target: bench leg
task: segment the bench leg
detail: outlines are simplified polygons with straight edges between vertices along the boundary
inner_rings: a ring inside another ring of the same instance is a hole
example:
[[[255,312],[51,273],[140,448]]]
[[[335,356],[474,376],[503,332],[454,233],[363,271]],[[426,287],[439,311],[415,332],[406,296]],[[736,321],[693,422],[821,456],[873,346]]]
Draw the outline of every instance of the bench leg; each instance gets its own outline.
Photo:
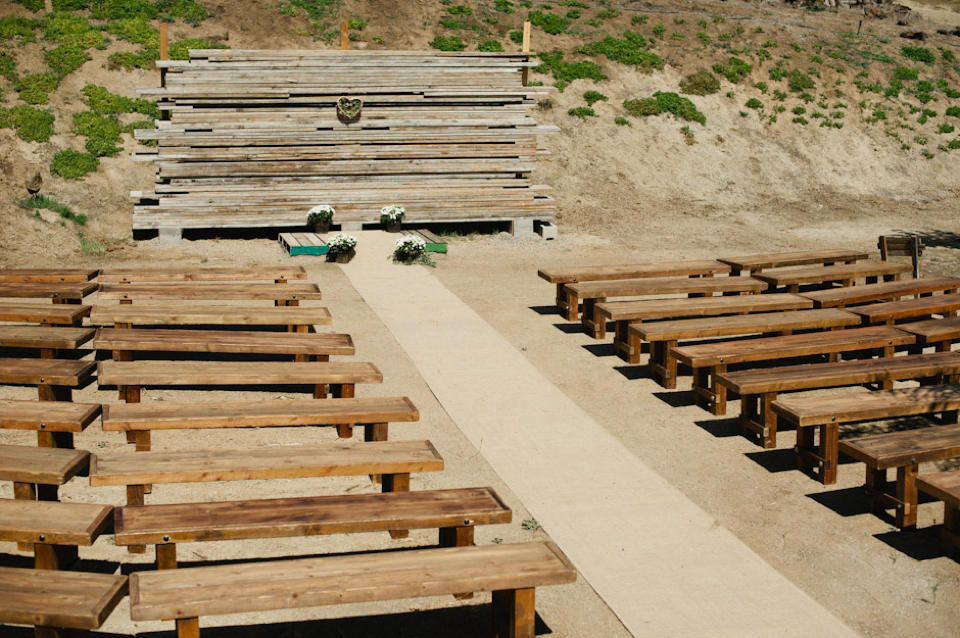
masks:
[[[37,433],[38,447],[43,447],[67,449],[74,449],[74,438],[72,432],[61,432],[39,431]]]
[[[960,509],[956,506],[945,502],[944,521],[941,531],[941,536],[944,543],[947,555],[951,557],[955,560],[960,560]]]
[[[199,638],[200,634],[199,619],[197,616],[192,618],[182,618],[176,619],[177,637],[180,638]]]
[[[700,407],[706,410],[710,411],[713,401],[713,394],[710,388],[710,367],[700,367],[693,370],[693,382],[692,387],[695,403]]]
[[[78,547],[71,545],[55,545],[47,543],[34,543],[35,569],[52,570],[68,570],[74,567],[79,560]]]
[[[918,472],[918,464],[911,464],[897,468],[896,496],[899,502],[896,512],[896,526],[901,529],[916,527],[917,520],[918,492],[916,484],[916,479]]]
[[[606,322],[598,319],[595,307],[597,303],[605,302],[605,298],[588,298],[583,300],[583,310],[581,314],[581,322],[585,333],[596,339],[600,339],[605,337],[606,327]]]
[[[450,527],[439,528],[439,545],[442,547],[461,547],[474,545],[474,528],[471,524],[466,526]],[[473,592],[467,592],[454,595],[457,600],[466,600],[471,599],[475,596]]]
[[[177,569],[177,548],[176,543],[158,543],[155,548],[156,554],[156,567],[158,570],[169,569]]]
[[[566,316],[567,302],[563,283],[556,283],[556,290],[555,301],[558,312],[561,316]]]
[[[727,387],[717,382],[717,378],[719,374],[725,373],[727,369],[727,365],[716,365],[713,369],[705,368],[710,375],[710,385],[713,396],[713,401],[711,407],[712,414],[717,415],[726,415],[726,409]]]
[[[36,485],[31,483],[26,483],[14,482],[14,499],[19,500],[37,500],[37,494]],[[18,550],[23,551],[31,551],[33,548],[33,543],[25,542],[18,542],[17,545]]]
[[[144,504],[144,496],[145,492],[144,485],[129,485],[126,487],[127,497],[127,505],[131,507],[142,507]],[[128,545],[128,553],[137,554],[141,554],[146,553],[146,545]]]
[[[881,495],[885,493],[887,481],[887,473],[885,469],[879,470],[866,466],[865,488],[868,511],[878,516],[882,517],[885,513],[884,500]]]
[[[812,473],[813,465],[812,466],[813,457],[816,456],[814,445],[816,432],[815,427],[809,426],[802,427],[798,425],[796,429],[797,435],[797,443],[795,447],[797,469],[802,472],[808,474]]]
[[[383,493],[392,492],[408,492],[410,489],[410,473],[399,473],[397,474],[386,474],[380,475],[381,479],[381,489]],[[400,539],[409,537],[409,530],[392,530],[390,533],[392,539]]]
[[[838,441],[839,427],[836,423],[820,426],[820,442],[819,446],[822,465],[820,469],[819,478],[822,484],[827,485],[836,484],[838,457]]]
[[[492,607],[494,620],[495,638],[535,638],[535,587],[515,590],[501,590],[492,592]]]
[[[35,626],[35,638],[86,638],[90,636],[89,630],[69,628],[48,627],[42,626]]]
[[[59,386],[43,384],[38,384],[38,399],[41,401],[51,401],[72,402],[72,388],[65,386]]]
[[[383,441],[388,441],[388,423],[375,423],[373,424],[366,424],[364,427],[364,441],[368,442]],[[369,476],[374,483],[382,483],[382,475],[375,474]]]
[[[564,293],[566,300],[566,307],[560,311],[568,321],[577,321],[579,308],[579,300],[576,294],[565,289]]]
[[[777,398],[777,392],[769,392],[758,395],[751,395],[741,396],[741,412],[740,421],[741,435],[747,438],[752,434],[756,434],[762,447],[766,449],[776,448],[777,417],[772,410],[772,404]]]
[[[353,398],[355,395],[355,384],[335,384],[331,385],[331,395],[335,398]],[[337,424],[338,438],[351,438],[353,434],[353,424]]]
[[[654,379],[658,381],[662,387],[669,389],[676,389],[677,365],[677,359],[670,354],[670,348],[677,345],[677,341],[652,341],[650,345],[650,357],[648,365]],[[637,336],[632,344],[637,352],[641,347],[642,340]]]

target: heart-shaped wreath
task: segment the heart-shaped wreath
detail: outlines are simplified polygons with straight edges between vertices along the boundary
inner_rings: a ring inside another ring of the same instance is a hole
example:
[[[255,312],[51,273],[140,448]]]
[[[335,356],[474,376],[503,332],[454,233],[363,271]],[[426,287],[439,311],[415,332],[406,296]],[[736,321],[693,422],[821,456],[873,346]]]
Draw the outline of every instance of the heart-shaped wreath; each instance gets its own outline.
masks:
[[[364,102],[358,98],[340,97],[337,102],[337,111],[342,117],[348,120],[352,120],[359,117]]]

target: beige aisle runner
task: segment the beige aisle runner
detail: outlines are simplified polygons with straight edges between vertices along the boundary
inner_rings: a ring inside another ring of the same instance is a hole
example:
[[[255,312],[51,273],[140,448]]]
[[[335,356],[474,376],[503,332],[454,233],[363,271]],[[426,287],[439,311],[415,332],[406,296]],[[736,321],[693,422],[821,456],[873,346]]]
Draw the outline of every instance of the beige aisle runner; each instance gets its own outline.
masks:
[[[858,635],[765,562],[726,529],[651,470],[541,374],[525,357],[432,275],[429,268],[397,266],[388,260],[396,235],[364,231],[355,260],[343,268],[354,287],[378,315],[416,365],[444,409],[542,527],[575,564],[579,572],[637,638],[685,638],[852,637]]]

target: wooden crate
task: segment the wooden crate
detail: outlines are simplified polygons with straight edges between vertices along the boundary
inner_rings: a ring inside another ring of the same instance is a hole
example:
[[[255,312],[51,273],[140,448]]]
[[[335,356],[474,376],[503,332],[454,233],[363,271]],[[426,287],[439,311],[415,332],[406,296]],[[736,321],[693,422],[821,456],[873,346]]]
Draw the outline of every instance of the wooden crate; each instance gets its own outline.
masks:
[[[327,254],[329,249],[323,239],[315,233],[281,233],[279,236],[279,242],[287,251],[291,256],[308,255],[318,256]]]

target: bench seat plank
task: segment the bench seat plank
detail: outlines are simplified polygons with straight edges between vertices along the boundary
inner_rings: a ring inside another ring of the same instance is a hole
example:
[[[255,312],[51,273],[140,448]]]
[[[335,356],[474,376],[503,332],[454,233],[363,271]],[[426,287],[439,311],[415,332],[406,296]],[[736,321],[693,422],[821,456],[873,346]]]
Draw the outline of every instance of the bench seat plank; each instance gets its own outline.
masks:
[[[92,361],[56,359],[46,359],[0,358],[0,383],[78,387],[90,379],[96,367],[96,363]]]
[[[0,499],[0,541],[39,543],[81,546],[91,546],[113,519],[113,506],[84,503],[68,503],[45,501],[31,501],[11,499]]]
[[[0,282],[0,297],[23,298],[48,298],[57,301],[71,301],[79,303],[84,297],[96,291],[98,286],[96,282],[60,283],[32,282],[17,283],[9,282]]]
[[[117,508],[115,523],[116,545],[132,545],[302,536],[330,534],[387,531],[396,529],[437,528],[510,523],[512,514],[492,488],[464,488],[448,490],[353,494],[204,503],[164,504]]]
[[[524,543],[413,550],[401,552],[377,552],[263,563],[254,563],[134,573],[131,577],[131,616],[135,621],[174,619],[253,611],[453,594],[465,592],[514,590],[574,582],[576,569],[552,542]]]
[[[912,270],[911,265],[895,262],[879,261],[881,262],[859,262],[839,265],[806,267],[800,268],[781,269],[753,274],[755,278],[768,283],[772,289],[783,287],[790,287],[792,292],[796,292],[795,287],[804,284],[809,284],[833,282],[852,282],[857,279],[875,279],[881,277],[898,277],[904,273]]]
[[[107,268],[101,270],[98,279],[99,283],[173,282],[255,281],[260,280],[306,280],[307,276],[305,269],[301,266],[268,265],[267,266],[174,268]]]
[[[960,338],[960,317],[945,317],[940,319],[932,319],[902,324],[896,326],[900,329],[917,336],[921,346],[934,345],[940,351],[950,350],[953,342]]]
[[[65,402],[47,402],[16,400],[0,400],[0,428],[12,429],[78,433],[87,428],[101,413],[101,404]]]
[[[212,283],[166,283],[99,284],[98,300],[169,300],[173,299],[196,300],[266,300],[285,301],[318,300],[322,298],[321,292],[315,283],[245,283],[241,284],[216,282]]]
[[[90,315],[92,306],[71,304],[5,303],[0,305],[0,321],[34,323],[56,325],[64,325],[77,326],[81,325],[83,318]]]
[[[90,484],[94,486],[117,485],[131,485],[238,480],[407,473],[443,470],[443,460],[429,441],[387,441],[356,444],[333,442],[320,445],[270,446],[230,449],[171,451],[151,451],[102,455],[93,458],[90,465]]]
[[[960,559],[960,469],[917,476],[916,482],[918,490],[926,493],[944,502],[944,522],[941,530],[941,534],[947,553],[956,560]]]
[[[886,282],[849,287],[812,291],[799,293],[813,301],[816,307],[842,307],[848,305],[878,301],[891,301],[910,296],[931,294],[935,292],[956,293],[960,283],[960,278],[955,277],[938,276],[890,282]]]
[[[87,466],[90,460],[90,453],[85,451],[44,447],[34,447],[7,445],[0,445],[0,480],[12,481],[16,483],[24,483],[48,485],[63,485]]]
[[[98,384],[103,385],[142,386],[180,386],[281,385],[382,383],[383,375],[373,364],[364,362],[256,362],[182,361],[105,361],[98,362]]]
[[[802,251],[759,254],[733,257],[719,258],[718,261],[730,265],[733,270],[732,274],[759,272],[766,269],[814,264],[822,264],[827,265],[839,262],[851,263],[869,257],[866,252],[844,249],[827,249],[825,250]]]
[[[311,356],[354,355],[355,349],[351,335],[334,333],[302,333],[258,331],[165,329],[122,329],[105,327],[97,329],[94,345],[98,350],[108,350],[134,352],[150,351],[175,352],[200,352],[246,354],[285,354]]]
[[[5,268],[0,270],[0,282],[32,282],[55,283],[81,283],[90,281],[97,278],[99,269],[76,268],[58,269],[21,269]]]
[[[112,404],[103,406],[102,426],[104,431],[113,431],[286,426],[357,424],[391,422],[411,422],[419,419],[419,412],[407,397],[373,397],[369,398],[345,398],[334,401],[316,400],[278,400],[215,402],[163,402],[159,404]]]
[[[849,309],[863,318],[863,323],[867,324],[886,323],[891,325],[897,320],[937,314],[944,315],[953,315],[960,307],[960,295],[949,294],[877,303]]]
[[[0,567],[0,623],[22,624],[46,627],[59,627],[90,630],[99,628],[127,592],[127,577],[121,575]]]
[[[328,309],[323,307],[277,306],[212,306],[122,305],[113,306],[97,305],[90,314],[90,323],[96,325],[122,324],[137,325],[277,325],[303,326],[332,324],[332,317]]]
[[[51,349],[75,349],[93,339],[95,332],[95,328],[38,326],[12,326],[0,325],[0,347],[17,348]]]

